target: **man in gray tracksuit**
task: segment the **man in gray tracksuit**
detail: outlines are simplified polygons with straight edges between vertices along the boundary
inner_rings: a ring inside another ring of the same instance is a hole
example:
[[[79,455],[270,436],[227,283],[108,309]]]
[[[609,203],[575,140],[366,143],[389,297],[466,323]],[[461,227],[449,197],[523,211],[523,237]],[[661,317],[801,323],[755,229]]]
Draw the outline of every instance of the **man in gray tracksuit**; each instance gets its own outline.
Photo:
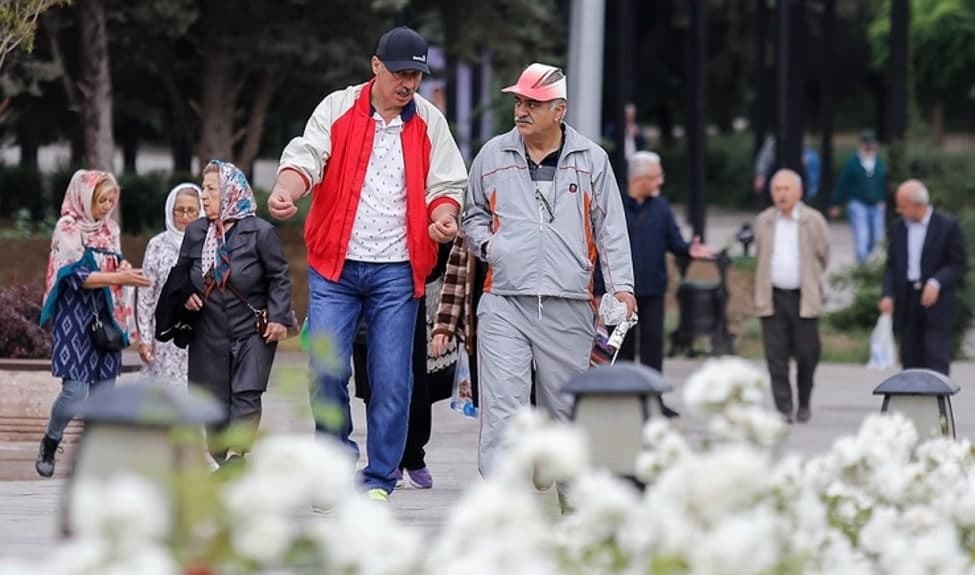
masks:
[[[635,311],[632,263],[622,200],[606,152],[563,122],[566,109],[565,76],[559,68],[534,63],[524,71],[516,84],[502,91],[514,94],[515,129],[487,141],[472,163],[463,225],[471,250],[489,265],[477,318],[481,414],[479,468],[483,476],[495,470],[506,422],[530,401],[532,361],[536,368],[536,403],[556,419],[565,420],[571,415],[571,398],[561,393],[562,386],[573,376],[588,368],[595,327],[595,313],[592,303],[592,278],[597,253],[606,279],[607,291],[626,304],[629,314]]]

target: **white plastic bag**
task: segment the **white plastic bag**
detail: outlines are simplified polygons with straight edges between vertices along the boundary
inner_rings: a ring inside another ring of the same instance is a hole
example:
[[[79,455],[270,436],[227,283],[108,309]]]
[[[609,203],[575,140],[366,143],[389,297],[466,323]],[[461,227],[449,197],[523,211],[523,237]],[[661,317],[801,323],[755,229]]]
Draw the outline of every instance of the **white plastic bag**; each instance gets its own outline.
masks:
[[[468,355],[465,350],[463,344],[458,343],[457,358],[455,369],[453,390],[450,402],[450,407],[465,416],[475,418],[479,415],[473,400],[473,390],[470,372]]]
[[[885,313],[880,315],[874,328],[870,340],[870,357],[867,367],[871,369],[875,369],[882,370],[891,368],[895,366],[897,361],[897,351],[893,332],[892,319],[890,314]]]

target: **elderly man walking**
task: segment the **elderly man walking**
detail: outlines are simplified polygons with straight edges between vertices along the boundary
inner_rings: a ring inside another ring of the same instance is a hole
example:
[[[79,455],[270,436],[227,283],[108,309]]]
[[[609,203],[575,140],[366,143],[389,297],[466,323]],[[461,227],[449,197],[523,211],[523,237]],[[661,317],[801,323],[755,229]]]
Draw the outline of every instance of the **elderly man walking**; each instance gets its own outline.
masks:
[[[536,62],[525,69],[516,83],[502,91],[514,95],[514,129],[487,142],[472,163],[464,228],[471,249],[489,265],[478,310],[478,345],[480,377],[481,428],[479,448],[480,473],[489,475],[497,466],[503,431],[510,418],[530,401],[532,362],[536,367],[537,404],[558,420],[570,417],[571,400],[560,392],[564,383],[588,367],[595,326],[591,286],[598,252],[608,292],[626,305],[629,315],[636,309],[631,258],[621,197],[606,152],[564,122],[567,106],[565,77],[561,69]]]
[[[963,236],[957,219],[931,207],[928,191],[920,180],[909,180],[900,185],[896,193],[896,208],[901,217],[893,225],[883,285],[883,296],[878,307],[882,313],[893,313],[895,332],[899,335],[901,362],[904,368],[927,368],[948,375],[953,352],[953,328],[957,307],[957,288],[965,274],[967,260]]]
[[[283,220],[298,212],[293,203],[309,193],[314,193],[305,231],[309,269],[309,331],[312,336],[330,337],[336,357],[311,359],[316,379],[311,399],[340,407],[345,418],[337,428],[325,421],[316,421],[317,430],[334,434],[358,455],[358,446],[349,438],[352,430],[348,388],[352,344],[361,318],[368,323],[368,372],[372,393],[367,412],[367,465],[363,474],[365,487],[373,499],[385,500],[396,484],[394,476],[404,451],[412,385],[411,362],[418,303],[437,258],[437,242],[452,242],[458,231],[457,217],[463,201],[466,178],[465,164],[440,110],[416,93],[424,73],[428,73],[426,41],[412,29],[400,26],[383,35],[370,62],[374,76],[370,81],[331,93],[318,105],[301,136],[292,140],[283,151],[276,183],[267,204],[271,215]]]
[[[789,376],[790,357],[795,357],[797,365],[798,408],[794,417],[800,422],[807,422],[811,417],[810,403],[815,370],[820,358],[820,343],[818,319],[823,303],[823,280],[829,257],[829,238],[828,225],[820,213],[801,202],[802,184],[798,174],[790,170],[779,170],[771,181],[772,206],[761,213],[754,224],[757,259],[754,300],[757,314],[761,319],[763,342],[775,405],[786,421],[793,422],[793,394]]]

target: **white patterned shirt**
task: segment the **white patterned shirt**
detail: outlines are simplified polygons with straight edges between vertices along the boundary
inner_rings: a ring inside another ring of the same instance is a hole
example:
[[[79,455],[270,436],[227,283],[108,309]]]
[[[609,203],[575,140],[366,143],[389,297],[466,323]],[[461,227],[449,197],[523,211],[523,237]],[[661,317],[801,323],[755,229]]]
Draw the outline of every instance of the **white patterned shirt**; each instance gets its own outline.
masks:
[[[375,136],[346,255],[347,260],[386,263],[408,261],[406,210],[406,187],[401,134],[404,126],[401,116],[397,116],[387,124],[378,113],[374,113],[375,127]]]

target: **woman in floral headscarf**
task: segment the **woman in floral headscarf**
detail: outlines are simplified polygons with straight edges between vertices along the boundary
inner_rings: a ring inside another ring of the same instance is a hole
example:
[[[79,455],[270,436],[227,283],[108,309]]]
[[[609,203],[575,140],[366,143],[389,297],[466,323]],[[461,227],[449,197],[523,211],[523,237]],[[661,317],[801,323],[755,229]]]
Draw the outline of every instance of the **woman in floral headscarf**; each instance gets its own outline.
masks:
[[[84,399],[92,389],[106,385],[112,386],[121,371],[121,352],[102,349],[94,344],[90,328],[96,319],[121,332],[123,345],[127,346],[135,337],[132,287],[149,286],[149,279],[125,261],[120,251],[119,227],[111,217],[118,204],[119,188],[112,174],[100,171],[78,170],[73,176],[66,191],[58,221],[53,232],[41,318],[41,325],[53,319],[52,375],[62,378],[62,390],[52,406],[51,417],[36,460],[36,470],[41,476],[49,477],[54,473],[55,454],[76,403]]]
[[[169,192],[165,205],[166,230],[149,239],[143,261],[142,270],[152,283],[148,288],[139,289],[137,312],[139,331],[142,335],[139,352],[148,374],[167,382],[186,385],[187,381],[187,350],[179,348],[172,341],[164,342],[154,341],[155,327],[155,311],[161,291],[171,270],[178,259],[179,251],[187,225],[202,217],[201,189],[194,183],[180,183]]]
[[[262,395],[266,389],[278,341],[284,338],[288,327],[294,327],[288,267],[280,241],[273,226],[255,215],[255,199],[244,174],[231,163],[211,161],[203,172],[203,202],[206,219],[194,222],[187,227],[180,251],[180,260],[188,259],[189,280],[197,291],[186,300],[186,309],[200,312],[189,348],[189,381],[210,391],[227,410],[227,420],[207,431],[210,453],[219,464],[240,457],[247,448],[247,441],[221,445],[216,435],[230,424],[242,424],[255,431],[260,421]],[[266,325],[258,323],[258,314],[266,313]]]

